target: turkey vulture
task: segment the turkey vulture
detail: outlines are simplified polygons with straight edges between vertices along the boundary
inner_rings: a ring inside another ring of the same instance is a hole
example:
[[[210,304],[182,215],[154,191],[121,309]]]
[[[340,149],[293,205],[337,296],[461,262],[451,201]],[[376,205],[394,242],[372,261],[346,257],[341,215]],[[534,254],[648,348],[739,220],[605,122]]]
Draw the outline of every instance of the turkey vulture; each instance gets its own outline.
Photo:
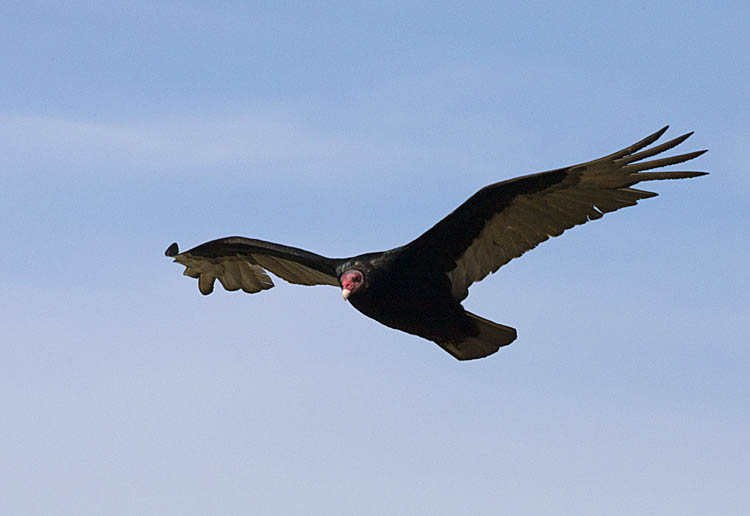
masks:
[[[693,171],[647,171],[692,160],[707,151],[703,150],[647,161],[643,160],[673,148],[688,138],[692,132],[650,148],[667,130],[667,126],[625,149],[586,163],[510,179],[484,187],[418,238],[398,248],[346,258],[329,258],[301,249],[244,237],[227,237],[211,241],[181,253],[175,242],[164,253],[186,267],[184,274],[197,279],[200,293],[211,294],[216,278],[229,291],[239,290],[254,293],[274,287],[267,270],[291,283],[305,285],[330,285],[340,287],[343,295],[357,310],[387,326],[433,341],[459,361],[486,357],[517,338],[515,328],[493,322],[466,311],[460,303],[468,296],[468,287],[545,240],[568,229],[658,194],[630,187],[642,181],[690,178],[707,174]]]

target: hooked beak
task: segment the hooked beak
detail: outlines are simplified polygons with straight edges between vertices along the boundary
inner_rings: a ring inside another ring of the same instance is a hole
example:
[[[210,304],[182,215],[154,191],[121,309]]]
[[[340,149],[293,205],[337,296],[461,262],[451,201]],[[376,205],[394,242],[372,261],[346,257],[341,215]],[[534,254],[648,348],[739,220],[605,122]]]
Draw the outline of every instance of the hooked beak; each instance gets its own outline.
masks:
[[[351,290],[344,288],[342,290],[342,295],[345,301],[346,301],[351,294]]]

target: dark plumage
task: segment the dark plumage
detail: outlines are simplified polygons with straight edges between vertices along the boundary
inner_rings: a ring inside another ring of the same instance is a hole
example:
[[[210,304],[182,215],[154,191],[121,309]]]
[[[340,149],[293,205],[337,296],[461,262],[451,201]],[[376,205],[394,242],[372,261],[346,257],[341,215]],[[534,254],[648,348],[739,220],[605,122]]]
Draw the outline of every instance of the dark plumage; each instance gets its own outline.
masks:
[[[689,137],[689,133],[657,146],[646,149],[666,131],[667,127],[620,151],[587,163],[521,177],[493,184],[481,189],[455,210],[414,241],[392,250],[339,259],[327,258],[301,249],[243,237],[229,237],[208,242],[180,254],[175,242],[164,253],[186,267],[184,274],[197,279],[201,293],[210,294],[217,278],[226,289],[254,293],[274,286],[266,270],[295,284],[340,286],[344,295],[357,310],[383,324],[433,341],[459,360],[485,357],[516,339],[516,329],[489,321],[465,311],[461,304],[471,285],[550,237],[560,235],[564,230],[658,194],[630,187],[642,181],[698,177],[707,172],[677,171],[645,171],[685,162],[707,151],[698,151],[650,161],[643,160],[675,147]]]

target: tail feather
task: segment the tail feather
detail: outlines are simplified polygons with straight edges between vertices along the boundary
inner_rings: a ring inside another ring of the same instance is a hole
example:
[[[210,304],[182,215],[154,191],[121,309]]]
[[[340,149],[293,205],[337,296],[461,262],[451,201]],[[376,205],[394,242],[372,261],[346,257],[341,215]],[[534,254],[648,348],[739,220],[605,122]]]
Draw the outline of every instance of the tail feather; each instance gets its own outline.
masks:
[[[516,339],[517,333],[514,328],[490,321],[469,312],[465,312],[468,317],[473,321],[479,331],[478,335],[466,338],[460,342],[437,342],[443,349],[459,360],[469,360],[482,358],[497,352],[499,348],[508,345]]]

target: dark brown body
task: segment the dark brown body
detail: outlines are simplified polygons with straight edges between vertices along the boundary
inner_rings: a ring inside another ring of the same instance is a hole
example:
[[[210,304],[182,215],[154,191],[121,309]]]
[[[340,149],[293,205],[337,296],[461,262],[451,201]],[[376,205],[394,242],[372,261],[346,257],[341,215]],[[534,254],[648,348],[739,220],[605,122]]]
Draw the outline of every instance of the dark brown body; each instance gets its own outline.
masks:
[[[398,269],[385,269],[373,268],[365,272],[366,288],[351,295],[348,300],[359,311],[385,325],[438,343],[461,342],[466,338],[478,335],[476,324],[468,317],[462,305],[451,296],[449,279],[444,275],[439,276],[431,275],[423,277],[416,276],[414,270],[404,274],[393,273]]]

